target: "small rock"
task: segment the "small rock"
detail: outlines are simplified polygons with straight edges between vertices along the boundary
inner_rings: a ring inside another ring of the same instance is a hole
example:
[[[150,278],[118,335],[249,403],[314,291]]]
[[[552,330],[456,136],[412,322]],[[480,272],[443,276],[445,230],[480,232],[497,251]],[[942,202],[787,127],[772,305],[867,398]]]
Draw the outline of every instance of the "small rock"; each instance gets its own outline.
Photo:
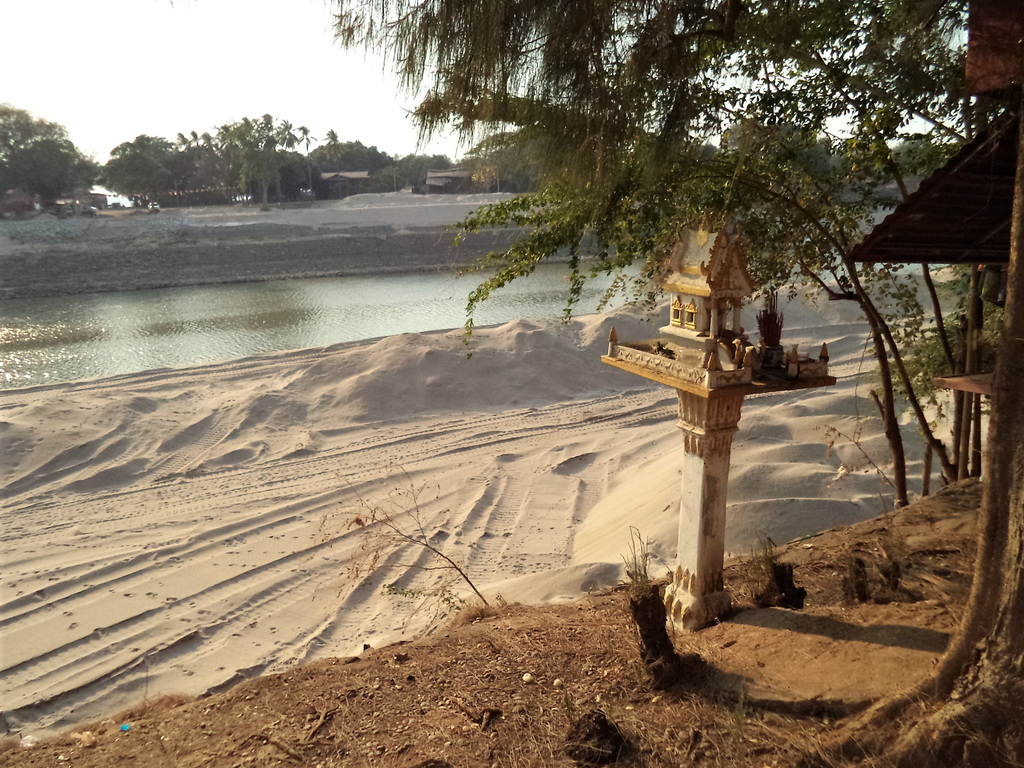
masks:
[[[523,682],[528,685],[535,683],[535,679],[533,675],[529,673],[525,673],[522,677]]]
[[[85,748],[95,747],[97,743],[97,737],[92,731],[85,731],[80,733],[76,732],[71,733],[71,737],[76,740],[79,746]]]

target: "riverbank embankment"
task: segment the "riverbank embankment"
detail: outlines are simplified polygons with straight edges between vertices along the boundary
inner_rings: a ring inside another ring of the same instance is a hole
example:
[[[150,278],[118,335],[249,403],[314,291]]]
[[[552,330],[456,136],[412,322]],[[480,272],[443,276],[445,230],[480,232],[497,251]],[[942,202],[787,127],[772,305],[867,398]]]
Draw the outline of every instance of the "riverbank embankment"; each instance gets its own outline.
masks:
[[[93,218],[58,219],[46,214],[28,221],[0,221],[0,299],[79,294],[209,284],[465,268],[493,250],[503,250],[520,234],[515,228],[471,234],[456,246],[454,225],[478,207],[508,196],[470,195],[441,198],[401,194],[366,195],[299,206],[279,206],[263,212],[258,206],[216,207],[169,210],[154,215],[140,211],[104,212]]]

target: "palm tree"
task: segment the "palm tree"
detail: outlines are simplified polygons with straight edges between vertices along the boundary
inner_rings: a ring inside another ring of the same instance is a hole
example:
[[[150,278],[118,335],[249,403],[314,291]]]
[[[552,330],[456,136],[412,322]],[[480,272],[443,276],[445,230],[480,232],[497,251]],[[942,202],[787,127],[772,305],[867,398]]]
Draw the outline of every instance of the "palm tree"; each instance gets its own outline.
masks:
[[[324,155],[330,160],[337,162],[340,158],[342,151],[341,143],[336,132],[332,129],[327,132],[324,147]]]
[[[299,142],[298,136],[295,134],[293,125],[288,120],[282,120],[275,131],[275,138],[278,146],[291,151]]]
[[[282,119],[274,133],[275,143],[276,141],[275,152],[278,147],[290,152],[297,145],[299,140],[294,131],[293,125],[289,121]],[[275,162],[275,171],[277,195],[278,203],[281,204],[280,173],[280,162],[278,157]]]
[[[176,137],[174,143],[178,153],[174,161],[176,170],[174,179],[175,195],[179,205],[186,194],[182,190],[183,185],[187,186],[188,205],[194,204],[194,192],[201,184],[199,180],[199,165],[201,153],[201,139],[194,129],[187,134],[179,132]]]
[[[227,175],[227,159],[225,150],[209,132],[198,135],[193,132],[195,151],[197,155],[197,180],[199,189],[208,194],[215,192],[223,193],[230,185]]]
[[[327,131],[323,148],[323,155],[333,166],[332,170],[338,170],[337,165],[342,155],[343,148],[336,132],[332,129]]]
[[[271,115],[265,114],[262,118],[255,120],[245,117],[240,121],[222,126],[219,135],[222,139],[228,158],[239,177],[243,190],[248,191],[250,182],[255,181],[261,185],[262,197],[262,205],[266,208],[268,188],[277,171],[277,141]]]
[[[311,173],[311,163],[309,158],[310,144],[316,138],[311,136],[309,128],[305,126],[300,126],[297,130],[301,136],[301,141],[305,144],[307,156],[307,162],[308,188],[311,195],[313,194],[312,178]]]
[[[178,133],[175,140],[175,144],[181,149],[186,151],[192,148],[198,148],[201,144],[199,135],[193,130],[187,135],[181,132]],[[208,134],[204,134],[204,136],[208,136]]]
[[[277,177],[278,167],[277,149],[278,145],[277,135],[272,116],[268,113],[262,116],[259,121],[253,121],[253,139],[255,147],[255,158],[257,163],[258,175],[262,189],[262,207],[267,210],[268,204],[267,195],[271,179]]]

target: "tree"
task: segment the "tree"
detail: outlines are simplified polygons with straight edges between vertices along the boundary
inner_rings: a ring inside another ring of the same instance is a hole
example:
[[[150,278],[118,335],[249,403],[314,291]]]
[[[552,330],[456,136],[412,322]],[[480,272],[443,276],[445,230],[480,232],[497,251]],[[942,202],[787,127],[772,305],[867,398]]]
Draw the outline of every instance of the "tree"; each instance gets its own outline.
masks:
[[[400,188],[410,187],[415,191],[423,188],[428,170],[446,170],[453,166],[452,160],[445,155],[421,155],[411,154],[398,159],[395,164],[397,180],[396,186]]]
[[[305,144],[306,154],[307,182],[307,188],[310,194],[313,193],[312,170],[312,165],[309,158],[310,152],[310,143],[316,139],[311,136],[310,128],[301,125],[297,130],[301,138],[301,142]]]
[[[318,149],[322,150],[322,156],[331,163],[331,170],[339,170],[335,165],[340,158],[343,150],[338,135],[335,130],[331,129],[327,131],[324,147]]]
[[[282,120],[277,127],[275,131],[275,137],[278,148],[282,149],[286,152],[289,152],[297,146],[299,139],[291,122],[286,120]],[[275,178],[278,202],[280,203],[282,199],[281,192],[281,182],[280,173],[282,162],[282,158],[276,158],[276,165]]]
[[[6,104],[0,104],[0,192],[18,188],[30,194],[39,196],[48,202],[90,187],[97,173],[96,164],[81,154],[70,140],[63,126],[33,117],[30,113]]]
[[[373,172],[390,165],[393,161],[391,157],[374,146],[367,147],[358,141],[352,142],[341,142],[333,130],[327,133],[326,144],[313,151],[314,158],[322,158],[325,164],[329,164],[333,171],[364,171]]]
[[[113,191],[138,200],[154,199],[167,193],[175,184],[173,145],[167,139],[140,134],[134,141],[120,144],[112,150],[110,159],[104,167],[102,173],[103,184]]]
[[[910,717],[911,725],[891,753],[898,766],[1018,766],[1024,763],[1024,727],[1019,716],[1024,706],[1024,549],[1024,408],[1019,395],[1019,383],[1024,373],[1024,138],[1024,90],[1021,86],[1018,116],[1017,161],[1010,242],[1010,258],[1001,347],[995,369],[982,507],[978,522],[979,538],[971,594],[962,622],[933,676],[913,695],[881,703],[858,724],[861,731],[891,719],[919,697],[935,703],[929,712]],[[839,746],[842,752],[880,751],[888,745],[871,744],[856,732]],[[1021,69],[1024,73],[1024,43],[1019,43]]]
[[[485,209],[466,222],[467,229],[510,222],[530,227],[530,235],[487,261],[496,273],[470,297],[470,308],[497,287],[533,271],[539,261],[566,248],[570,254],[570,303],[578,294],[586,269],[580,257],[585,235],[597,242],[597,269],[611,271],[640,260],[644,277],[655,276],[679,228],[741,220],[755,251],[752,268],[764,284],[800,277],[834,297],[856,299],[868,317],[884,382],[879,404],[896,462],[902,449],[892,377],[899,377],[948,479],[956,470],[915,404],[898,338],[908,297],[894,269],[866,269],[850,261],[850,247],[868,227],[887,184],[902,198],[913,166],[898,145],[919,142],[929,146],[932,166],[1002,109],[970,101],[965,119],[961,85],[966,3],[952,0],[845,0],[790,1],[610,0],[499,0],[470,4],[447,0],[338,0],[338,34],[343,43],[384,46],[407,89],[427,91],[414,116],[426,133],[454,123],[465,135],[498,133],[539,142],[545,175],[542,192]],[[967,617],[926,692],[943,700],[958,686],[959,700],[949,700],[902,745],[899,755],[906,765],[1019,765],[1024,749],[1019,713],[1024,699],[1024,412],[1015,393],[1024,371],[1024,166],[1018,161],[1010,287],[997,374],[977,568]],[[884,718],[906,704],[905,698],[877,709]],[[930,308],[941,334],[942,313],[934,299]],[[846,746],[865,743],[858,734]]]
[[[260,184],[262,205],[267,207],[269,186],[277,177],[278,162],[277,151],[279,137],[271,115],[266,113],[260,119],[243,118],[239,121],[221,126],[219,134],[223,149],[243,191],[248,195],[250,183]]]
[[[654,276],[680,228],[758,222],[784,237],[757,243],[751,266],[764,283],[802,279],[837,298],[858,301],[870,322],[882,383],[876,398],[893,454],[896,503],[905,504],[909,497],[895,383],[900,382],[927,442],[949,480],[958,472],[917,398],[898,341],[907,316],[923,323],[924,311],[895,270],[884,276],[850,262],[849,251],[870,223],[887,183],[904,195],[909,170],[894,151],[900,142],[921,139],[948,154],[966,137],[956,130],[961,113],[959,90],[963,57],[963,7],[948,0],[821,0],[817,2],[665,0],[611,0],[599,3],[498,0],[470,7],[450,0],[339,0],[338,32],[343,43],[380,45],[391,54],[404,86],[427,93],[414,115],[425,134],[452,124],[466,136],[501,136],[504,146],[533,147],[543,193],[484,210],[466,222],[467,229],[515,223],[531,232],[504,254],[492,254],[487,264],[495,273],[469,297],[469,330],[474,306],[507,281],[530,274],[540,261],[562,251],[570,253],[569,310],[590,271],[616,271],[640,260],[643,281]],[[596,243],[598,265],[584,268],[582,244]]]
[[[534,157],[536,150],[530,143],[520,139],[511,140],[504,134],[497,134],[486,138],[470,150],[463,160],[463,164],[472,168],[474,181],[489,191],[519,193],[538,191],[539,185],[538,165]]]
[[[278,168],[278,200],[293,200],[301,198],[303,190],[308,182],[308,165],[305,158],[295,152],[281,152],[279,157]]]

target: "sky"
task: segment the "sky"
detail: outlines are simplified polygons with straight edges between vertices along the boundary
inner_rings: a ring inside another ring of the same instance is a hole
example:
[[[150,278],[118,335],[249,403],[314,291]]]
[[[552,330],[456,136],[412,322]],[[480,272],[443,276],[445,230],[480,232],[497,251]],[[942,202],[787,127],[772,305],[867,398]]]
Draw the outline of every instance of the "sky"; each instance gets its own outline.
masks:
[[[5,0],[0,0],[0,42],[5,72],[0,82],[0,102],[31,112],[35,117],[62,124],[79,150],[103,165],[114,147],[144,133],[173,141],[179,132],[213,132],[224,123],[267,114],[307,127],[318,141],[332,128],[342,141],[358,141],[398,157],[415,152],[461,155],[466,149],[449,135],[417,147],[417,133],[407,115],[416,98],[401,94],[381,57],[341,49],[332,39],[328,0]]]

